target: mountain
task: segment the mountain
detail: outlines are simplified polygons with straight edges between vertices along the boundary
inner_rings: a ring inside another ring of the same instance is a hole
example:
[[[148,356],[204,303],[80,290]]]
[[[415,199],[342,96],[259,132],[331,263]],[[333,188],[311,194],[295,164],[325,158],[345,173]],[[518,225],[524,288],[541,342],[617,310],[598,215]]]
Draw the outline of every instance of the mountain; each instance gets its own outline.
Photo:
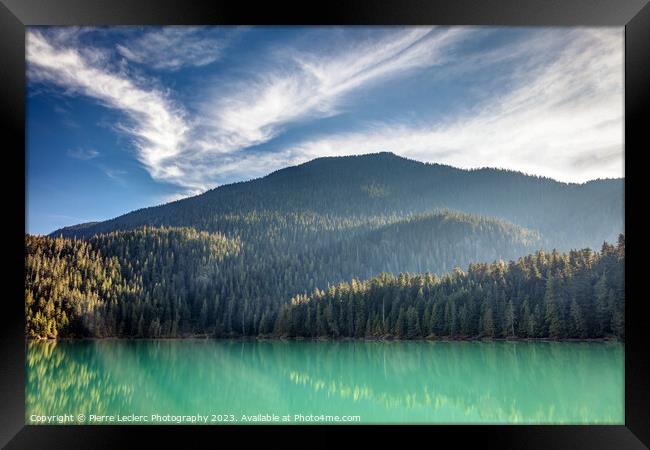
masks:
[[[58,230],[49,237],[26,236],[26,335],[32,337],[122,336],[126,337],[241,336],[283,334],[320,335],[320,331],[296,332],[295,318],[289,305],[311,292],[384,274],[421,273],[427,280],[479,264],[494,263],[496,267],[541,249],[600,248],[604,240],[615,241],[623,228],[623,180],[599,180],[583,184],[568,184],[515,172],[493,169],[466,170],[405,159],[388,152],[361,156],[322,158],[274,172],[263,178],[222,186],[195,197],[135,211],[104,222],[85,223]],[[501,320],[508,298],[522,315],[524,287],[538,308],[555,308],[544,292],[556,292],[544,283],[554,278],[563,290],[561,321],[579,316],[566,294],[578,296],[595,288],[570,280],[582,269],[575,254],[591,265],[596,258],[589,249],[560,258],[556,252],[548,264],[525,267],[509,289],[494,293],[496,320]],[[507,278],[496,276],[482,280],[467,278],[468,285],[436,284],[435,290],[445,298],[463,296],[469,288],[497,289]],[[353,317],[335,319],[341,323],[354,323],[354,335],[376,328],[376,316],[355,320],[355,308],[364,306],[349,296],[340,300],[355,305],[337,310]],[[621,319],[611,307],[617,286],[611,279],[605,279],[604,295],[614,292],[612,299],[600,299],[607,305],[610,322]],[[473,291],[472,320],[488,320],[484,309],[477,310],[482,293]],[[615,327],[596,328],[589,317],[590,335],[613,334]],[[546,320],[542,335],[569,336],[569,328],[551,333]],[[571,269],[557,278],[552,272],[562,267]],[[415,320],[408,301],[404,314]],[[461,320],[459,310],[444,317]],[[398,309],[391,319],[400,322]],[[593,272],[591,282],[603,276]],[[404,298],[416,293],[414,285]],[[396,293],[391,302],[403,298]]]
[[[367,261],[355,244],[340,254],[337,248],[320,258],[314,253],[301,260],[279,254],[246,256],[239,242],[220,235],[183,228],[148,228],[95,235],[89,240],[26,236],[26,335],[31,338],[81,337],[179,337],[195,335],[224,337],[241,336],[366,337],[394,336],[400,338],[447,337],[624,337],[624,237],[620,235],[617,247],[604,243],[599,254],[589,249],[575,250],[567,254],[538,252],[510,262],[470,263],[466,272],[457,268],[441,277],[431,273],[394,275],[382,273],[366,282],[340,275],[377,271],[383,265],[396,268],[415,263],[445,264],[435,257],[453,248],[478,249],[488,236],[504,243],[519,243],[520,232],[514,232],[509,240],[501,223],[477,218],[440,215],[417,220],[398,226],[442,230],[449,225],[452,231],[447,240],[438,238],[431,249],[422,241],[421,252],[411,248],[391,259],[394,225],[378,233],[384,253],[370,253],[378,259]],[[469,227],[475,232],[461,234],[461,241],[454,241],[453,231]],[[518,251],[514,249],[495,249],[500,253]],[[308,296],[306,286],[316,286]]]
[[[385,272],[395,273],[404,272],[418,273],[427,272],[442,274],[450,271],[456,267],[467,267],[471,262],[513,259],[539,249],[542,244],[539,233],[497,219],[449,211],[417,214],[373,229],[367,232],[319,250],[309,257],[314,261],[326,256],[323,266],[338,267],[345,260],[352,262],[347,268],[342,268],[342,280],[352,277],[363,278]]]
[[[545,246],[564,249],[599,246],[604,240],[613,241],[623,231],[624,179],[597,180],[582,184],[571,184],[506,170],[490,169],[463,170],[444,165],[423,163],[385,152],[369,155],[319,158],[300,165],[279,170],[259,179],[221,186],[197,196],[154,207],[141,209],[104,222],[84,224],[57,230],[51,235],[87,237],[96,233],[144,226],[188,226],[207,231],[228,233],[233,227],[233,223],[254,215],[264,215],[277,218],[288,214],[317,216],[331,222],[352,220],[364,222],[376,217],[402,217],[443,208],[498,218],[541,232]]]
[[[183,228],[144,228],[136,230],[116,232],[95,236],[88,241],[27,235],[25,243],[25,285],[26,337],[120,336],[124,334],[127,325],[142,333],[146,314],[146,332],[160,322],[156,312],[158,306],[168,302],[166,313],[182,316],[188,298],[198,297],[207,280],[215,276],[224,261],[239,253],[239,242],[220,235]],[[171,291],[176,297],[169,299],[162,295]]]
[[[383,274],[370,280],[341,283],[324,290],[317,289],[309,295],[299,295],[281,307],[274,329],[276,335],[294,337],[374,337],[393,336],[410,339],[438,337],[466,338],[470,337],[579,338],[624,337],[624,267],[625,245],[623,236],[616,246],[604,244],[599,254],[588,249],[571,251],[567,254],[537,252],[509,263],[471,264],[466,272],[455,271],[440,278],[429,274]]]
[[[536,233],[499,220],[452,212],[441,212],[417,215],[382,224],[378,222],[353,222],[327,232],[318,221],[288,221],[281,230],[298,230],[292,223],[303,223],[304,230],[321,230],[312,237],[325,236],[305,246],[305,239],[296,239],[293,246],[285,235],[269,233],[263,216],[248,216],[252,226],[244,230],[247,239],[229,238],[224,235],[187,228],[140,228],[94,235],[87,240],[26,236],[27,335],[32,337],[83,336],[144,336],[153,337],[204,334],[220,336],[270,334],[273,330],[278,310],[294,295],[355,278],[373,277],[383,272],[423,271],[441,274],[457,265],[471,262],[513,258],[539,247],[539,237]]]

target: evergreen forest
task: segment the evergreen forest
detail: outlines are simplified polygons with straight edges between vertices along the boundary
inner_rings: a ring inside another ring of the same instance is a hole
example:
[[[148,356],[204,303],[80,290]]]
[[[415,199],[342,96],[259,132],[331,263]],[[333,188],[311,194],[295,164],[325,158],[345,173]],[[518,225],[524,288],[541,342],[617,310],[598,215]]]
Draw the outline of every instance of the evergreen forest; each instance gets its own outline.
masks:
[[[132,212],[108,221],[82,224],[58,230],[47,236],[25,235],[25,324],[27,338],[127,337],[132,338],[190,337],[387,338],[407,339],[540,338],[624,338],[624,247],[622,197],[623,180],[597,180],[583,184],[568,184],[515,172],[492,169],[466,170],[409,160],[387,153],[351,157],[321,158],[299,166],[283,169],[259,179],[219,187],[198,196]]]

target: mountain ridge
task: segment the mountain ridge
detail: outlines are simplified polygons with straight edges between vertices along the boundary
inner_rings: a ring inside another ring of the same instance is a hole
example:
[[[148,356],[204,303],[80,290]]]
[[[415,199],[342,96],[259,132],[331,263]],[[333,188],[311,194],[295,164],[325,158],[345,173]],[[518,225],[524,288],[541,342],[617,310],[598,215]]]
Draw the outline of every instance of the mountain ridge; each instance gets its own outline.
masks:
[[[426,163],[402,157],[390,152],[317,158],[299,165],[282,168],[256,179],[223,185],[195,196],[160,205],[139,209],[106,221],[75,225],[56,230],[49,236],[88,237],[96,233],[147,225],[191,226],[208,231],[220,231],[219,218],[227,214],[240,214],[258,211],[274,211],[279,213],[304,212],[336,216],[406,215],[440,209],[447,209],[499,218],[524,227],[538,230],[551,242],[562,248],[594,246],[606,240],[612,241],[623,229],[623,195],[624,179],[593,180],[582,184],[564,182],[514,171],[494,168],[462,169],[436,163]]]

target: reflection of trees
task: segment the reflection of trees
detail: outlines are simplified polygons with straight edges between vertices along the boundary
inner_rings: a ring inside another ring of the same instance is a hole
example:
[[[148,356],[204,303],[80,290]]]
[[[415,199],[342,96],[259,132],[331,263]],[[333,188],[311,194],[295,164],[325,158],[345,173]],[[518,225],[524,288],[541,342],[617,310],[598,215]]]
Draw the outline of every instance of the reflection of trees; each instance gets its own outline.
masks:
[[[466,418],[483,422],[621,423],[623,419],[623,371],[622,348],[619,344],[498,342],[412,343],[407,342],[375,343],[344,342],[316,344],[316,350],[303,346],[303,355],[296,355],[296,351],[285,352],[279,365],[293,382],[329,396],[336,396],[354,402],[367,401],[386,410],[422,408],[429,418],[449,420],[445,415],[451,411],[460,412],[458,419]]]
[[[263,372],[257,361],[257,349],[249,343],[230,341],[194,340],[117,341],[102,341],[62,342],[41,341],[28,343],[27,364],[26,414],[33,414],[183,414],[232,413],[234,407],[253,414],[259,412],[257,405],[260,398],[270,405],[281,407],[284,400],[282,389],[277,389],[275,377]]]
[[[128,402],[133,394],[130,384],[117,383],[112,379],[111,374],[101,367],[102,361],[97,358],[93,343],[59,344],[55,341],[29,341],[27,350],[26,366],[26,419],[32,414],[38,415],[91,413],[96,414],[111,414],[114,399],[119,398],[124,402]]]
[[[470,342],[316,342],[177,340],[147,341],[31,342],[27,354],[27,414],[210,414],[253,414],[271,412],[289,413],[307,411],[342,414],[359,414],[368,421],[394,421],[398,419],[427,422],[620,423],[623,419],[623,361],[621,344],[583,343]]]

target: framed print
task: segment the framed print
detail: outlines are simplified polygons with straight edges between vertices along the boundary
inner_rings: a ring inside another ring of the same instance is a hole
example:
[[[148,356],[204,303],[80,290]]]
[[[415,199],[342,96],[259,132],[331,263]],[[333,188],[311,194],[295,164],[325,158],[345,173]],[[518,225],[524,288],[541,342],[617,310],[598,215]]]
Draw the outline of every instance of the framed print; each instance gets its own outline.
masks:
[[[2,0],[0,85],[5,136],[11,138],[5,183],[12,210],[6,216],[10,255],[3,332],[3,444],[8,448],[126,447],[137,438],[221,439],[223,434],[264,434],[281,440],[289,432],[368,431],[378,437],[402,431],[432,442],[444,438],[498,448],[645,448],[650,441],[647,336],[641,300],[630,294],[639,283],[634,260],[642,243],[631,219],[644,140],[641,116],[646,113],[650,8],[645,1],[495,2],[357,1],[311,9],[237,3]]]

